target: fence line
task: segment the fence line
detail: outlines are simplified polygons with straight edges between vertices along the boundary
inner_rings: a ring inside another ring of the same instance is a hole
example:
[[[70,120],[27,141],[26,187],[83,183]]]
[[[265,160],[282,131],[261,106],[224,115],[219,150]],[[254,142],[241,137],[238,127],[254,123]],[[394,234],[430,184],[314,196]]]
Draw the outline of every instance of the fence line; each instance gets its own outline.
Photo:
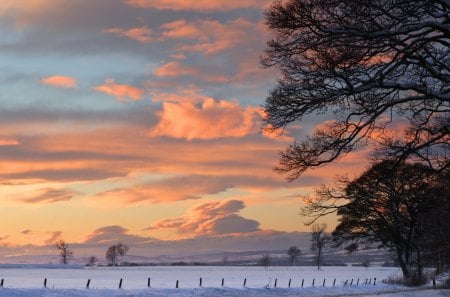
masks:
[[[351,286],[360,286],[360,280],[358,277],[355,285],[353,284],[355,279],[348,280],[342,281],[342,287]],[[372,278],[365,279],[362,283],[361,281],[361,286],[375,286],[377,278],[376,277]],[[288,284],[288,288],[303,288],[305,279],[301,279],[301,284],[297,287],[291,285],[292,278],[289,278]],[[5,278],[0,279],[0,289],[4,287],[6,282]],[[124,282],[122,277],[119,281],[118,289],[122,289],[123,284]],[[180,288],[182,283],[177,279],[175,284],[175,288]],[[151,288],[151,279],[149,276],[147,279],[147,288]],[[202,288],[203,287],[203,279],[204,278],[200,277],[198,287]],[[91,279],[88,279],[86,285],[85,289],[90,289]],[[247,287],[247,278],[243,279],[242,287],[245,288]],[[47,288],[48,280],[47,278],[44,278],[43,285],[44,288]],[[273,288],[277,288],[278,278],[275,278]],[[328,288],[336,287],[336,277],[331,286],[328,286]],[[225,281],[224,276],[221,280],[221,287],[224,287]],[[322,287],[326,287],[326,278],[324,278],[322,283]],[[311,287],[315,287],[315,278],[313,278]],[[270,288],[270,283],[266,286]],[[188,288],[193,288],[191,287],[185,287]],[[216,288],[214,287],[208,287],[211,288]]]

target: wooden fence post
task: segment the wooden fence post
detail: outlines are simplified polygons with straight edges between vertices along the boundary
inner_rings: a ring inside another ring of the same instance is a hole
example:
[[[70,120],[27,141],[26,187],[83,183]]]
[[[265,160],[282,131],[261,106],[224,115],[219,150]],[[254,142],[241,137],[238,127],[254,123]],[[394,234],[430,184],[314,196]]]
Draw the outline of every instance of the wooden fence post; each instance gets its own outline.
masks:
[[[315,283],[315,279],[313,278],[312,285],[314,288]]]
[[[275,278],[274,287],[275,289],[277,286],[277,278]]]
[[[199,283],[199,287],[202,287],[202,279],[200,276]]]
[[[87,289],[89,289],[90,284],[91,280],[92,279],[88,279],[86,286]]]
[[[224,285],[224,278],[222,278],[221,286],[223,287]]]
[[[44,281],[44,288],[47,288],[47,278],[45,278]]]
[[[151,285],[151,278],[150,277],[148,278],[147,287],[149,287],[150,289]]]
[[[179,288],[179,280],[177,280],[176,283],[176,288]]]
[[[291,285],[291,277],[289,280],[288,286],[290,289]]]
[[[304,285],[304,279],[302,279],[301,285],[302,289]]]
[[[323,283],[323,287],[325,287],[326,278],[325,280],[324,278]]]
[[[119,282],[119,289],[123,288],[122,287],[123,279],[121,278]]]
[[[246,287],[247,278],[245,278],[243,283],[243,287]]]

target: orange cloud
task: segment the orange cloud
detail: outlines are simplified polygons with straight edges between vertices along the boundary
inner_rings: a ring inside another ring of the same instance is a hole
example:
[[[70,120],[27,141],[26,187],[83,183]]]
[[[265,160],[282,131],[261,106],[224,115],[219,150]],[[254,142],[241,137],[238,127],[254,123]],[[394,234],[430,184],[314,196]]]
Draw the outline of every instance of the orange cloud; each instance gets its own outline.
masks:
[[[58,202],[67,201],[71,199],[75,196],[75,192],[70,190],[62,189],[58,189],[48,188],[40,191],[38,195],[19,198],[20,201],[27,203],[54,203]]]
[[[228,200],[224,201],[206,203],[190,208],[184,216],[158,221],[153,224],[144,230],[154,230],[162,228],[168,228],[175,229],[177,233],[183,236],[192,236],[219,235],[239,233],[246,233],[259,231],[259,223],[254,220],[247,219],[239,215],[239,211],[245,208],[243,201],[237,200]]]
[[[135,40],[141,43],[147,43],[152,41],[154,39],[150,36],[152,32],[148,27],[145,26],[141,27],[137,27],[126,30],[119,28],[111,28],[101,31],[104,33],[110,33],[115,34],[119,36],[125,37],[130,39]]]
[[[60,231],[56,231],[52,233],[51,233],[49,237],[49,238],[44,241],[44,244],[54,244],[57,240],[61,239],[62,235],[62,232]]]
[[[7,138],[0,138],[0,146],[5,146],[18,145],[19,143],[19,141],[15,139]]]
[[[144,96],[145,90],[130,85],[118,84],[115,83],[114,79],[107,79],[104,84],[93,88],[97,91],[102,92],[115,97],[121,100],[125,100],[129,99],[134,100],[139,100]]]
[[[55,75],[57,76],[51,76],[43,78],[40,81],[42,84],[49,85],[61,88],[73,88],[77,87],[77,81],[74,77]]]
[[[21,232],[21,235],[26,237],[27,241],[30,244],[41,245],[49,245],[53,246],[56,241],[62,238],[62,232],[60,231],[39,231],[27,229]]]
[[[216,0],[126,0],[125,3],[135,7],[150,8],[164,10],[183,10],[207,12],[210,11],[228,11],[237,9],[252,8],[260,9],[265,6],[272,2],[268,0],[230,0],[226,1]]]
[[[164,102],[162,111],[158,114],[160,119],[159,123],[147,133],[150,137],[167,136],[175,138],[184,138],[189,140],[196,139],[210,139],[226,137],[242,137],[259,131],[261,110],[259,108],[253,107],[242,108],[239,104],[224,100],[216,100],[212,98],[205,98],[198,104],[191,102]]]

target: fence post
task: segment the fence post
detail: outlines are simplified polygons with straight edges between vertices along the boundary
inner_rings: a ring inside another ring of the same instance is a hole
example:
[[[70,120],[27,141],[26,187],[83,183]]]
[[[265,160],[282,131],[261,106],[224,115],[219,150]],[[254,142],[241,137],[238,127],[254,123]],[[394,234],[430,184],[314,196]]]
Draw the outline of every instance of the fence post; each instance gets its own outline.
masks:
[[[335,278],[333,282],[333,288],[335,286],[336,280]]]
[[[312,285],[314,288],[315,283],[315,279],[313,278]]]
[[[4,284],[4,279],[2,278],[0,283],[0,287],[3,288]]]
[[[432,282],[434,290],[435,288],[436,290],[436,281],[434,277],[433,276]]]
[[[151,287],[151,278],[150,277],[148,278],[147,287]]]
[[[302,279],[301,287],[303,288],[304,284],[304,279]]]
[[[275,278],[274,287],[275,289],[277,286],[277,278]]]
[[[202,287],[202,279],[200,276],[199,283],[199,287]]]
[[[246,283],[247,279],[245,278],[243,283],[243,287],[246,287]]]
[[[351,279],[350,286],[354,285],[353,284],[353,279]]]
[[[221,286],[223,287],[224,285],[224,278],[222,278]]]
[[[373,285],[375,286],[376,284],[376,278],[375,276]]]
[[[122,277],[119,282],[119,289],[123,288],[122,287],[122,284],[123,280]]]
[[[47,278],[45,278],[44,281],[44,288],[47,288]]]
[[[348,284],[348,280],[347,279],[344,283],[344,287]]]
[[[289,280],[288,286],[290,289],[291,285],[291,277]]]
[[[357,284],[356,284],[358,287],[359,283],[359,277],[357,280]]]
[[[325,280],[324,278],[323,283],[323,287],[325,287],[326,278]]]
[[[89,289],[90,284],[91,280],[92,279],[88,279],[86,286],[87,289]]]
[[[176,288],[179,288],[179,280],[176,280]]]

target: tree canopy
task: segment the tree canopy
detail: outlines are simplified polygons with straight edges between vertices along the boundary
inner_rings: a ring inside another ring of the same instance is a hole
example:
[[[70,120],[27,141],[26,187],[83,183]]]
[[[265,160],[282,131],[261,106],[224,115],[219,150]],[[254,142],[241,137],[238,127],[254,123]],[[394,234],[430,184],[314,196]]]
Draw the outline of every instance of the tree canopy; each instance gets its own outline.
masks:
[[[447,209],[450,205],[450,196],[447,189],[450,188],[450,181],[448,173],[440,173],[421,164],[413,164],[403,163],[399,165],[392,161],[383,161],[372,166],[360,176],[353,180],[343,180],[341,186],[336,188],[328,188],[324,187],[317,192],[318,199],[312,200],[303,212],[317,218],[331,211],[336,211],[339,219],[338,225],[332,233],[333,239],[338,245],[346,244],[346,248],[351,251],[361,244],[376,243],[383,247],[393,250],[406,278],[412,277],[411,265],[415,264],[417,275],[421,280],[422,263],[422,257],[428,243],[433,242],[434,245],[441,246],[447,244],[443,240],[448,236],[448,232],[440,239],[435,236],[427,240],[435,231],[429,221],[432,216],[448,223],[448,213],[441,213],[439,209]]]
[[[111,246],[107,249],[105,257],[112,266],[116,266],[118,258],[121,257],[125,256],[129,249],[129,247],[125,244],[119,242],[119,243],[116,244]]]
[[[73,257],[74,253],[73,251],[69,249],[69,244],[62,239],[61,239],[56,242],[55,241],[55,246],[58,251],[59,251],[59,255],[61,259],[61,263],[64,264],[68,264],[69,262]]]
[[[265,13],[266,22],[274,37],[268,43],[262,62],[266,67],[278,67],[282,73],[277,85],[271,92],[265,103],[266,121],[272,129],[285,128],[311,114],[326,114],[334,118],[315,130],[312,135],[291,145],[282,153],[277,170],[288,174],[288,179],[293,180],[299,177],[306,169],[326,164],[355,149],[373,142],[378,146],[378,154],[398,161],[412,159],[424,161],[434,168],[441,169],[449,167],[450,87],[450,27],[449,0],[288,0],[275,2]],[[384,133],[390,129],[395,129],[396,133]]]

